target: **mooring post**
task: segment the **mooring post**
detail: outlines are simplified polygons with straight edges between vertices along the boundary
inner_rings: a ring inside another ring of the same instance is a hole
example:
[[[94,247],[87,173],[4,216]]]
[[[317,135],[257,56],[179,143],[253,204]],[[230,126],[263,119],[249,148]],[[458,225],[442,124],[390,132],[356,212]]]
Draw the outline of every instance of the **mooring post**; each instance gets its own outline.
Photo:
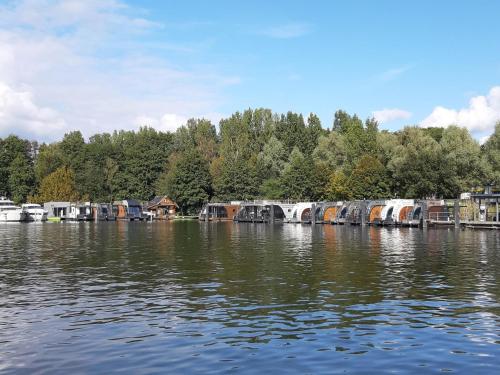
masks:
[[[499,218],[499,208],[498,197],[496,200],[496,216],[495,220],[498,224]]]
[[[365,200],[364,200],[361,205],[361,225],[364,226],[366,225],[366,218],[367,204]]]
[[[428,224],[427,219],[428,211],[427,213],[428,208],[427,206],[427,202],[424,200],[422,203],[422,227],[423,229],[427,229]]]
[[[311,224],[314,225],[316,224],[316,214],[315,216],[316,210],[316,205],[314,202],[311,206]]]
[[[459,199],[455,199],[454,206],[454,222],[455,228],[460,228],[460,201]]]
[[[270,223],[273,224],[274,224],[275,220],[275,215],[274,204],[271,204],[270,207]]]

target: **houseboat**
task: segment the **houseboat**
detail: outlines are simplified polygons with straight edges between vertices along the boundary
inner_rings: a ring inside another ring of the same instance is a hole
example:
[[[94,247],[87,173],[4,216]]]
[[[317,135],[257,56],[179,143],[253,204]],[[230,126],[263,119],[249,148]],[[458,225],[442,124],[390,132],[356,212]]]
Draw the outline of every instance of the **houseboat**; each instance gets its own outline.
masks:
[[[113,214],[113,209],[111,204],[102,203],[98,203],[93,205],[92,209],[95,220],[102,221],[115,221],[116,217],[114,213]]]
[[[335,217],[339,206],[341,206],[343,202],[320,202],[316,204],[315,216],[316,214],[316,223],[320,224],[325,223],[330,223]]]
[[[376,225],[381,223],[382,219],[382,211],[383,209],[386,205],[386,200],[373,200],[368,203],[367,208],[367,220],[368,224],[372,225]]]
[[[381,212],[382,221],[378,225],[401,225],[404,219],[406,218],[413,208],[414,204],[414,200],[410,199],[390,199],[387,203],[383,208]]]
[[[93,221],[94,219],[93,210],[92,206],[90,202],[86,202],[82,203],[71,203],[67,215],[66,220],[75,221]]]
[[[153,219],[158,220],[167,220],[172,219],[175,217],[178,207],[178,205],[166,196],[158,196],[146,204],[145,210]]]
[[[338,224],[343,225],[345,222],[347,217],[349,202],[342,202],[342,204],[338,206],[337,207],[333,220],[329,223],[334,224]]]
[[[262,200],[263,201],[241,202],[240,207],[236,215],[234,220],[238,222],[268,222],[273,221],[291,222],[293,214],[292,212],[295,205],[292,203],[276,201],[272,201]]]
[[[20,207],[15,205],[14,202],[10,200],[5,197],[0,197],[0,222],[16,222],[25,221],[27,216],[26,212]]]
[[[142,210],[142,205],[138,201],[131,199],[126,199],[128,200],[115,201],[113,205],[113,212],[115,216],[118,220],[122,220],[135,221],[139,220],[141,221],[145,219],[145,215],[143,215]]]
[[[44,203],[43,207],[45,211],[47,211],[47,215],[48,221],[57,221],[66,220],[68,216],[70,209],[70,202],[58,202],[53,201]]]
[[[43,209],[41,205],[32,203],[28,203],[26,204],[22,204],[21,207],[23,211],[24,211],[26,215],[25,219],[28,221],[41,222],[47,221],[48,213],[47,211]]]
[[[313,203],[309,202],[296,203],[292,211],[292,218],[290,222],[295,223],[310,223],[311,221],[311,208],[312,210]]]
[[[358,200],[356,201],[349,202],[345,219],[345,223],[353,225],[359,225],[363,223],[363,220],[366,220],[366,215],[365,211],[367,202],[365,201]]]
[[[236,217],[241,207],[241,202],[231,202],[229,203],[208,203],[204,205],[199,215],[199,221],[219,221],[234,220]]]

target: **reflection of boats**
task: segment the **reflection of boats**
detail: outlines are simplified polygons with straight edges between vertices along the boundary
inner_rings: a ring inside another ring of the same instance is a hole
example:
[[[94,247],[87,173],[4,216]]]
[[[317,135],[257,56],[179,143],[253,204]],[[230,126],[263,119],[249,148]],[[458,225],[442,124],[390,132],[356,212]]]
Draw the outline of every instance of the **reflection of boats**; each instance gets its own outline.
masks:
[[[47,211],[43,209],[41,205],[37,204],[29,203],[25,204],[22,204],[22,208],[26,215],[26,220],[29,221],[35,221],[39,222],[43,221],[47,221],[48,213]]]
[[[4,197],[0,197],[0,222],[17,222],[24,221],[26,217],[26,213],[20,207],[15,205],[14,202]]]

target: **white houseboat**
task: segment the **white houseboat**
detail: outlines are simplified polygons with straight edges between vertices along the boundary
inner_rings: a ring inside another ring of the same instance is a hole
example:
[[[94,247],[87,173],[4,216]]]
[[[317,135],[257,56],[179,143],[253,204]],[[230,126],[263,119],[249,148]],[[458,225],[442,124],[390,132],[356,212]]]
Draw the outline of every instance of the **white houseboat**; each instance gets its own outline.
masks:
[[[26,220],[26,214],[21,207],[15,205],[14,202],[4,197],[0,197],[0,222],[18,222]]]

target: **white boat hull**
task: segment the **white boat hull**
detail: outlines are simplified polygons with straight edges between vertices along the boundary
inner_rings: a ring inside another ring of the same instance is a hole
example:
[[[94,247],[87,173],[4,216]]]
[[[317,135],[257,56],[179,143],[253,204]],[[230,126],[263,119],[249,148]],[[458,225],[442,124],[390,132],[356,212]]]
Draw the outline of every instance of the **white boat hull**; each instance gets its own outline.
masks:
[[[25,220],[26,216],[24,212],[20,209],[18,210],[10,210],[0,211],[0,222],[20,222]]]
[[[36,222],[40,222],[47,221],[47,217],[48,215],[46,211],[42,210],[28,210],[26,213],[26,219],[27,221]]]

